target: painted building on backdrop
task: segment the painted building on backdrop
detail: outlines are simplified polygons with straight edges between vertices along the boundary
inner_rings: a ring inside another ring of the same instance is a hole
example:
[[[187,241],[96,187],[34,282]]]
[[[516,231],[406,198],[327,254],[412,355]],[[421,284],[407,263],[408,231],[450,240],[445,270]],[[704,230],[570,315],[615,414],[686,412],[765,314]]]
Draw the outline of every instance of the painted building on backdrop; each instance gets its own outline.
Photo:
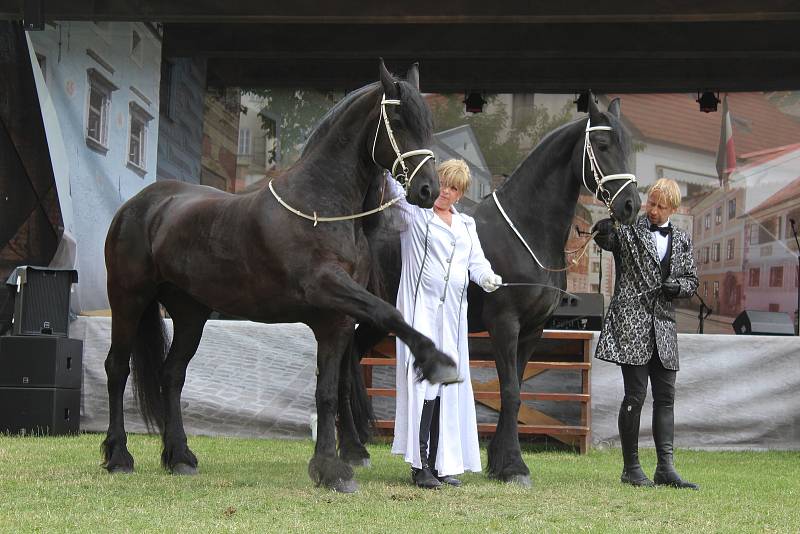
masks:
[[[159,28],[150,23],[104,22],[57,22],[46,25],[45,30],[29,33],[58,117],[69,162],[71,195],[80,206],[74,210],[77,247],[77,267],[81,276],[74,298],[82,311],[108,308],[103,250],[105,237],[110,221],[121,204],[156,179],[160,65],[162,36]]]

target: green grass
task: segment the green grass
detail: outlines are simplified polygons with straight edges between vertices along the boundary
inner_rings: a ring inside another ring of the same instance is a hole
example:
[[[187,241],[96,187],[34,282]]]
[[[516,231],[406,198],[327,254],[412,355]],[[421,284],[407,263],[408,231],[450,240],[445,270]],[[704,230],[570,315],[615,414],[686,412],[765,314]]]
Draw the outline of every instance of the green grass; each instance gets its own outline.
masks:
[[[160,441],[154,436],[130,435],[129,447],[136,460],[135,474],[109,476],[100,466],[100,435],[88,434],[76,437],[0,437],[0,532],[228,532],[379,532],[433,534],[445,532],[546,532],[605,531],[628,532],[674,531],[687,532],[800,532],[800,452],[717,452],[677,451],[678,469],[688,479],[702,484],[699,492],[667,488],[637,489],[619,484],[620,450],[594,451],[584,457],[570,452],[525,452],[525,460],[531,468],[534,488],[527,490],[492,481],[481,474],[464,475],[464,487],[429,491],[410,486],[408,467],[384,445],[372,445],[373,468],[357,470],[360,493],[343,496],[312,485],[307,474],[307,462],[312,453],[312,442],[191,437],[190,444],[200,460],[200,474],[195,477],[173,477],[159,468]],[[650,475],[656,459],[653,449],[645,449],[641,457]]]

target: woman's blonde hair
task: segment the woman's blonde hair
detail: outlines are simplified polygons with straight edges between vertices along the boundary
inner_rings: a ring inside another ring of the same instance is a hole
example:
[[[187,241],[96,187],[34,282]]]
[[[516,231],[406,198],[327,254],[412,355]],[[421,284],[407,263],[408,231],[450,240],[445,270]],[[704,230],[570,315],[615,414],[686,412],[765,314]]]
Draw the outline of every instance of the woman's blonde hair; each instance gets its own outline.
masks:
[[[455,187],[461,194],[465,193],[469,186],[471,178],[470,170],[467,164],[463,160],[457,159],[451,159],[443,162],[438,166],[437,171],[441,185]]]
[[[681,200],[681,196],[680,189],[676,181],[668,178],[659,178],[648,190],[647,194],[648,198],[653,192],[659,192],[664,195],[664,197],[671,208],[676,209],[680,206]]]

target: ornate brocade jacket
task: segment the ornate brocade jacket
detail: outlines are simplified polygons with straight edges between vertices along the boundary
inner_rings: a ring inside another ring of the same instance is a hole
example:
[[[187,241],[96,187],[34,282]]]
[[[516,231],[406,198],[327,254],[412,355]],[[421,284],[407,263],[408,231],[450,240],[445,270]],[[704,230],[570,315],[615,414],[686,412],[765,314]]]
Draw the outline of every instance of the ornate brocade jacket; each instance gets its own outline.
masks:
[[[595,355],[599,359],[623,364],[642,365],[648,363],[656,348],[664,368],[678,371],[679,367],[675,313],[672,302],[663,295],[660,288],[664,278],[655,243],[651,234],[647,217],[642,214],[633,225],[620,225],[607,235],[595,237],[600,248],[613,252],[617,274],[615,289],[603,326]],[[673,227],[670,244],[667,251],[669,257],[667,278],[672,278],[680,284],[680,292],[676,298],[689,298],[699,286],[690,237],[683,230]]]

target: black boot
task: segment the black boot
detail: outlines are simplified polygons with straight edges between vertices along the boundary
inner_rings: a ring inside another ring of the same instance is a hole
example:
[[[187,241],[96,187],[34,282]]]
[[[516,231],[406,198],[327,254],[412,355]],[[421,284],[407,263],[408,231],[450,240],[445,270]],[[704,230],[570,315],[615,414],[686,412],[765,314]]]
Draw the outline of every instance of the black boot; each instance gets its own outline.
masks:
[[[461,486],[462,482],[458,479],[452,476],[439,476],[435,466],[437,457],[439,436],[440,422],[440,411],[441,397],[435,398],[435,406],[432,418],[430,433],[429,464],[433,474],[442,483],[453,486]]]
[[[618,419],[618,425],[623,456],[624,466],[621,476],[621,482],[635,486],[640,486],[649,487],[655,485],[644,473],[639,462],[638,453],[638,446],[641,406],[631,405],[624,402],[620,408]]]
[[[699,489],[699,485],[683,480],[674,468],[673,461],[674,417],[673,405],[665,406],[654,405],[653,412],[653,434],[657,452],[658,461],[654,476],[654,484],[659,485],[665,485],[677,488]]]
[[[414,484],[419,487],[431,489],[440,487],[442,484],[433,474],[429,465],[428,456],[428,440],[430,435],[431,425],[434,409],[436,405],[436,400],[424,400],[420,422],[419,437],[420,457],[421,465],[421,469],[412,468],[412,477]]]

